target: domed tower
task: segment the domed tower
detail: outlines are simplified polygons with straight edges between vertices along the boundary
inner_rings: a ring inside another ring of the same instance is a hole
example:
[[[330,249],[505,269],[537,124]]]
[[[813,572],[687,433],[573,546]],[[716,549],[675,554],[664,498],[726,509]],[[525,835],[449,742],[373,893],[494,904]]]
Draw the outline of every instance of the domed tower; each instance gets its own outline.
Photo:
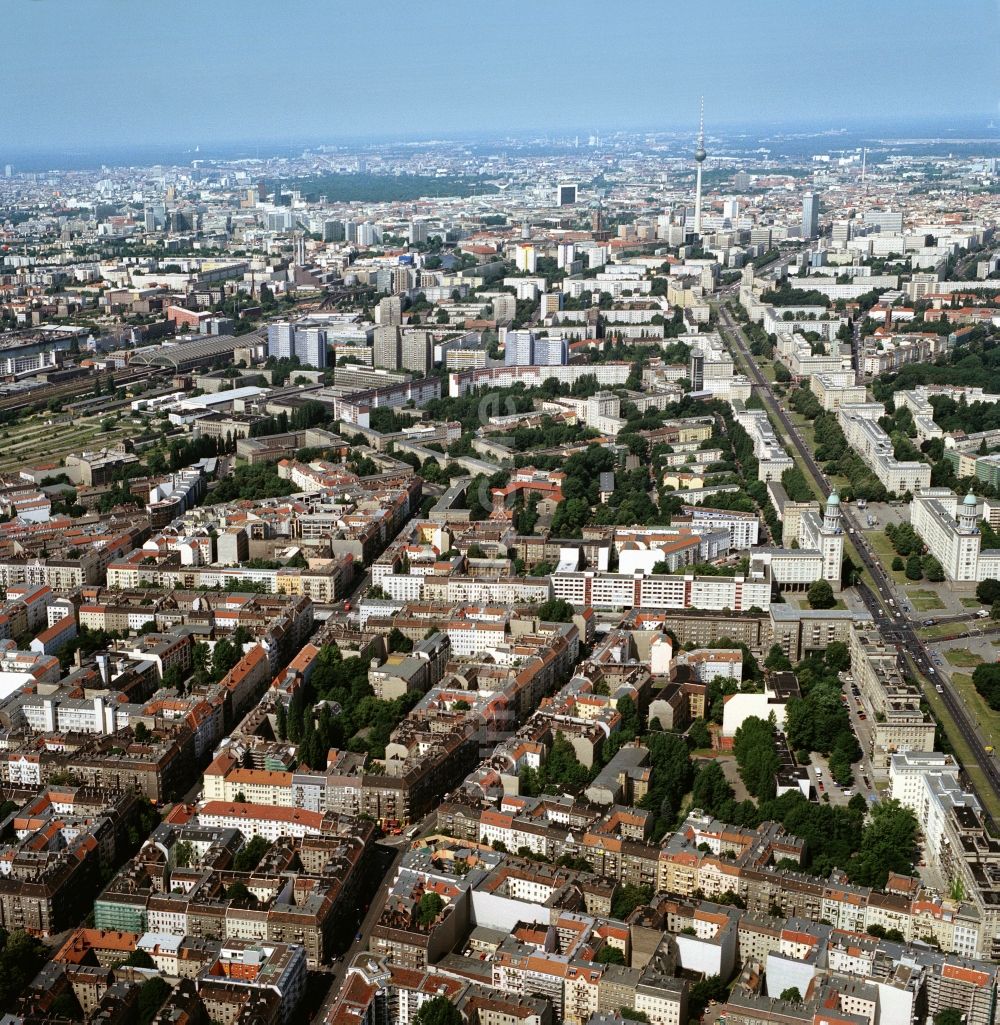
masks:
[[[976,532],[979,517],[978,512],[978,503],[976,497],[970,492],[965,497],[959,507],[957,517],[958,525],[960,530],[971,532]]]
[[[694,155],[696,163],[696,185],[694,231],[695,235],[700,238],[702,230],[702,166],[707,156],[704,144],[704,103],[702,98],[701,102],[699,132],[698,140]]]
[[[833,490],[827,500],[824,512],[823,526],[824,532],[835,533],[841,532],[841,512],[839,495],[836,490]]]

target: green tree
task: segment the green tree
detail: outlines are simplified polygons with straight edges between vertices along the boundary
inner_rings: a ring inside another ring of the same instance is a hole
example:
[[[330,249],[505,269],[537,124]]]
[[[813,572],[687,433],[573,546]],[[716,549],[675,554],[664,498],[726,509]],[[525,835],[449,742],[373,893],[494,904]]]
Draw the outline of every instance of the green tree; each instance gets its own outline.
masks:
[[[700,808],[710,815],[718,815],[720,811],[733,797],[733,792],[719,763],[713,760],[705,763],[698,772],[693,785],[692,794],[693,805]]]
[[[783,990],[780,995],[780,999],[786,1001],[797,1003],[802,1003],[802,997],[798,987],[790,987]]]
[[[156,969],[156,964],[152,957],[144,950],[140,949],[136,949],[129,954],[124,963],[126,966],[147,969]]]
[[[782,649],[779,644],[773,644],[769,650],[764,662],[764,667],[772,671],[788,671],[792,669],[792,664]]]
[[[139,990],[136,1014],[140,1025],[150,1025],[150,1024],[171,991],[171,987],[163,978],[156,976],[143,982]]]
[[[245,884],[241,881],[235,881],[228,886],[225,892],[226,899],[242,904],[244,903],[255,902],[254,896]]]
[[[552,599],[539,605],[537,611],[540,619],[547,622],[562,622],[567,623],[571,621],[574,614],[574,608],[572,604],[562,599]]]
[[[913,812],[893,799],[880,802],[872,807],[869,820],[863,829],[859,851],[846,868],[851,882],[883,889],[890,872],[909,874],[912,870],[916,852],[917,822]]]
[[[691,1020],[700,1021],[709,1001],[724,1002],[728,996],[728,988],[725,982],[719,975],[708,977],[695,983],[690,987],[689,994],[688,1013]]]
[[[652,887],[632,884],[624,884],[616,887],[612,900],[611,914],[614,918],[624,921],[633,913],[635,909],[647,903],[653,896]]]
[[[905,573],[906,578],[912,581],[920,581],[923,577],[923,569],[920,555],[913,554],[906,560]]]
[[[416,911],[416,920],[419,925],[428,929],[436,920],[445,905],[443,899],[436,892],[428,892],[423,895],[418,903]]]
[[[964,1013],[953,1007],[948,1007],[937,1012],[934,1016],[933,1021],[934,1025],[963,1025],[965,1018]]]
[[[255,836],[238,852],[234,860],[233,866],[236,871],[249,872],[254,870],[270,847],[270,843],[261,836]]]
[[[180,868],[190,867],[193,863],[194,859],[194,846],[190,841],[182,840],[177,843],[173,848],[174,860],[176,866]]]
[[[711,734],[704,719],[698,718],[693,721],[687,732],[688,739],[691,745],[695,749],[703,749],[711,747]]]
[[[813,582],[810,586],[807,593],[807,599],[811,608],[816,609],[828,609],[833,607],[836,603],[831,584],[826,580],[821,578]]]
[[[775,746],[775,728],[771,722],[755,717],[748,717],[737,730],[734,737],[733,748],[740,774],[746,788],[751,795],[763,800],[773,798],[775,794],[775,779],[780,763]]]
[[[976,598],[984,605],[991,605],[1000,599],[1000,580],[989,578],[980,582],[976,588]]]
[[[850,666],[850,655],[848,647],[844,642],[834,641],[829,644],[825,651],[825,660],[828,667],[832,670],[836,672],[846,671]]]
[[[463,1017],[457,1008],[444,996],[438,995],[422,1004],[413,1019],[415,1025],[464,1025]]]
[[[941,582],[945,580],[945,576],[943,568],[938,560],[933,556],[928,554],[923,557],[922,562],[922,568],[924,576],[931,582]]]
[[[387,636],[387,644],[389,652],[397,652],[408,653],[413,650],[413,642],[400,631],[397,627],[393,627]]]
[[[610,944],[605,944],[596,955],[595,961],[600,964],[606,964],[625,965],[625,959],[621,950],[617,947]]]

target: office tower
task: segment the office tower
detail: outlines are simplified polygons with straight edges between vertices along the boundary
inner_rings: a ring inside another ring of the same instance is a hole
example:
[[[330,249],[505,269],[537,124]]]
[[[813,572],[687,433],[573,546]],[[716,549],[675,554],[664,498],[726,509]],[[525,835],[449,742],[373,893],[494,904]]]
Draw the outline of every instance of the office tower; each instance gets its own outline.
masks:
[[[397,371],[401,365],[401,332],[398,325],[378,325],[374,331],[373,360],[374,366]]]
[[[724,201],[723,206],[723,217],[731,222],[735,222],[738,217],[739,211],[739,201],[734,199],[729,199]]]
[[[813,193],[808,193],[803,196],[802,211],[802,239],[812,239],[818,236],[819,230],[819,206],[818,197]]]
[[[375,321],[377,325],[388,326],[397,326],[401,324],[401,297],[393,295],[382,298],[377,305],[375,313]]]
[[[737,191],[744,192],[750,188],[751,180],[749,174],[743,171],[739,171],[734,177],[734,186]]]
[[[268,325],[268,356],[278,358],[290,358],[295,352],[295,328],[292,322],[276,322]]]
[[[324,369],[327,365],[327,334],[324,329],[313,327],[294,331],[294,350],[301,363],[319,369]]]
[[[554,337],[544,336],[533,339],[531,364],[542,366],[551,366],[566,365],[568,361],[568,339],[561,337]]]
[[[298,235],[295,240],[295,265],[300,267],[305,266],[306,259],[305,250],[305,239],[304,235]]]
[[[356,231],[356,241],[359,246],[369,247],[374,245],[380,238],[380,234],[372,223],[367,221],[357,225]]]
[[[557,206],[573,205],[577,202],[578,188],[577,184],[564,183],[566,184],[560,184],[557,190]]]
[[[493,297],[492,304],[493,319],[500,322],[513,320],[516,315],[516,297],[507,293]]]
[[[535,273],[537,268],[537,252],[534,245],[530,244],[518,244],[515,248],[515,263],[517,271],[522,271],[530,273]]]
[[[524,330],[506,331],[504,343],[505,347],[504,363],[509,366],[527,366],[532,364],[533,341],[534,337],[531,331]]]
[[[271,232],[284,232],[290,230],[293,224],[293,218],[290,210],[282,210],[270,211],[267,215],[267,230]]]
[[[411,245],[423,244],[427,242],[427,226],[426,222],[416,221],[411,221],[409,225],[408,238]]]
[[[344,240],[344,227],[343,222],[336,220],[327,220],[323,222],[323,242],[338,242]]]
[[[343,223],[345,241],[349,244],[355,243],[356,239],[356,234],[357,224],[352,220],[345,220]]]
[[[701,107],[698,143],[694,155],[696,163],[696,192],[695,199],[694,232],[695,236],[700,237],[702,232],[702,166],[707,156],[704,145],[704,106],[702,98]]]
[[[418,373],[422,376],[426,376],[432,368],[433,361],[432,354],[432,345],[428,332],[421,330],[405,332],[402,339],[401,360],[402,368]]]
[[[690,354],[689,369],[689,379],[691,383],[691,387],[694,392],[699,392],[704,390],[704,377],[705,355],[701,350],[693,349]]]
[[[848,218],[843,220],[834,220],[831,231],[831,238],[833,242],[838,242],[845,243],[853,238],[853,221]]]
[[[573,262],[575,258],[575,244],[571,243],[561,243],[557,245],[557,268],[561,269],[565,268]]]
[[[391,291],[396,295],[400,295],[409,291],[415,284],[415,269],[406,265],[397,265],[392,271]]]
[[[5,166],[5,178],[12,178],[12,165],[8,163]]]

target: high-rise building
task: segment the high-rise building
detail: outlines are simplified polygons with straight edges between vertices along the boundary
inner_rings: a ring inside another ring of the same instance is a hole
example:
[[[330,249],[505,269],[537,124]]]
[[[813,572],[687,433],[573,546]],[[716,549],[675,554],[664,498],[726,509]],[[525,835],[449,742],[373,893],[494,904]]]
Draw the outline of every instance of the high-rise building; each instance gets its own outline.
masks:
[[[694,234],[700,238],[702,231],[702,166],[707,156],[704,144],[704,104],[702,98],[701,105],[698,142],[694,155],[696,166],[696,187],[694,221]]]
[[[557,192],[557,206],[573,205],[577,202],[578,194],[578,185],[570,183],[564,183],[559,185]]]
[[[371,222],[367,221],[357,225],[355,233],[355,240],[358,245],[368,247],[372,246],[379,240],[380,234]]]
[[[387,324],[376,326],[374,333],[373,358],[374,366],[397,371],[401,365],[401,331],[398,325]]]
[[[294,350],[301,363],[323,370],[327,365],[327,331],[321,328],[312,327],[295,330],[294,341]]]
[[[743,171],[735,173],[734,180],[734,186],[739,192],[744,192],[750,188],[751,179],[749,174]]]
[[[527,366],[532,364],[533,345],[534,337],[531,331],[524,330],[506,331],[504,344],[505,348],[504,362],[508,366]]]
[[[701,392],[704,388],[705,364],[705,356],[704,352],[698,349],[693,349],[690,354],[689,367],[689,379],[691,383],[691,387],[694,392]]]
[[[295,326],[290,322],[275,322],[268,325],[268,356],[278,358],[289,358],[295,354]]]
[[[5,166],[5,178],[12,178],[12,165],[8,163]]]
[[[323,238],[324,242],[338,242],[344,240],[344,222],[337,220],[327,220],[323,222]]]
[[[401,324],[401,300],[399,296],[394,295],[383,297],[378,303],[375,313],[375,321],[377,325],[388,326],[397,326]]]
[[[290,230],[293,225],[293,216],[291,211],[286,209],[267,212],[267,230],[270,232],[285,232]]]
[[[817,237],[819,233],[819,204],[818,197],[813,193],[808,193],[803,196],[802,211],[802,239],[812,239]]]
[[[535,273],[537,266],[537,253],[534,245],[529,244],[518,244],[515,248],[515,263],[517,271],[522,271],[530,273]]]
[[[492,305],[493,317],[497,322],[512,321],[516,315],[516,297],[505,292],[504,294],[495,296],[492,300]]]
[[[431,370],[433,362],[432,351],[432,344],[428,332],[420,330],[406,332],[402,337],[401,354],[401,362],[404,369],[416,372],[424,376]]]
[[[531,364],[542,366],[551,366],[566,365],[568,361],[568,339],[561,337],[542,336],[533,338]]]
[[[418,221],[411,221],[409,225],[408,234],[409,243],[412,245],[422,244],[427,242],[428,235],[426,222]]]

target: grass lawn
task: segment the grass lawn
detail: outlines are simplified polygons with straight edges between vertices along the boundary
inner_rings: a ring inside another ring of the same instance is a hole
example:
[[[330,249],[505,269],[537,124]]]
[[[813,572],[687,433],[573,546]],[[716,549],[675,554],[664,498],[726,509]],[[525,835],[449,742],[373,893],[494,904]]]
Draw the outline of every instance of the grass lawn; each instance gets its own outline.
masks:
[[[951,674],[953,684],[961,693],[974,718],[979,724],[983,733],[988,737],[987,744],[994,744],[995,738],[1000,737],[1000,713],[994,712],[976,690],[970,674],[956,672]]]
[[[944,704],[942,697],[936,693],[934,687],[916,671],[911,662],[910,667],[917,679],[921,680],[925,697],[930,705],[936,719],[941,723],[956,756],[962,764],[985,807],[994,820],[1000,820],[1000,795],[993,788],[990,781],[979,767],[966,743]],[[971,683],[971,677],[964,674],[953,674],[954,685],[965,694],[964,687],[968,687],[982,705],[986,705],[979,697]],[[996,713],[987,710],[993,718],[994,728],[986,728],[986,720],[981,720],[988,734],[995,734]],[[972,702],[967,694],[966,700]]]
[[[981,604],[977,598],[973,597],[961,597],[960,601],[964,608],[977,609],[981,607]]]
[[[932,591],[921,589],[908,589],[907,593],[915,609],[919,612],[926,612],[945,608],[945,606],[936,593]]]
[[[962,623],[952,623],[950,624],[937,624],[932,627],[926,627],[918,629],[918,634],[921,639],[926,642],[931,642],[951,639],[967,630],[967,626]]]
[[[963,648],[954,648],[943,651],[945,658],[951,665],[962,668],[973,668],[981,664],[983,660],[979,656],[968,650]]]
[[[904,583],[906,580],[904,572],[891,569],[892,562],[896,555],[891,543],[881,528],[864,533],[871,549],[875,552],[886,573],[892,576],[893,580],[898,583]]]

